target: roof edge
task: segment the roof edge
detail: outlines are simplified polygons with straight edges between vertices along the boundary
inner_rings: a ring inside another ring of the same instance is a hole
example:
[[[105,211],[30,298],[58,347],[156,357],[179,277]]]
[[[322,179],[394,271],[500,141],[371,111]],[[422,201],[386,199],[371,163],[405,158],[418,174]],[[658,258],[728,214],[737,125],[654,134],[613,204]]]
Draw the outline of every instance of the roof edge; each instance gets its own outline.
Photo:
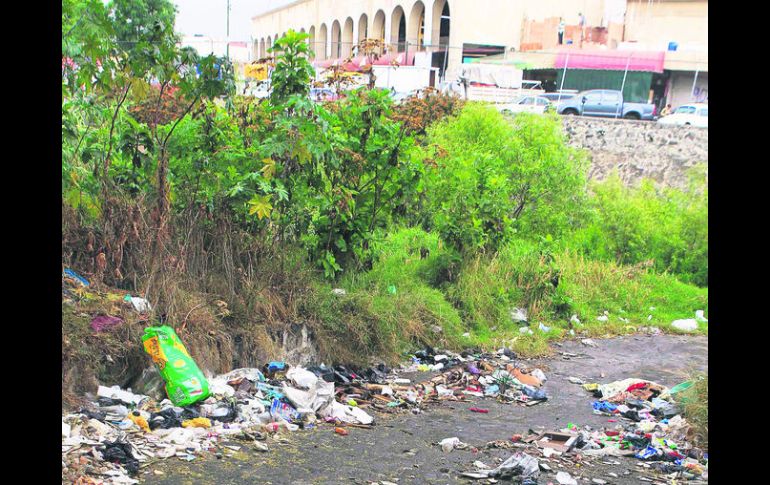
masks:
[[[312,0],[295,0],[282,6],[271,9],[256,15],[252,16],[251,19],[253,21],[257,19],[274,13],[278,11],[283,10],[301,3],[308,2]]]

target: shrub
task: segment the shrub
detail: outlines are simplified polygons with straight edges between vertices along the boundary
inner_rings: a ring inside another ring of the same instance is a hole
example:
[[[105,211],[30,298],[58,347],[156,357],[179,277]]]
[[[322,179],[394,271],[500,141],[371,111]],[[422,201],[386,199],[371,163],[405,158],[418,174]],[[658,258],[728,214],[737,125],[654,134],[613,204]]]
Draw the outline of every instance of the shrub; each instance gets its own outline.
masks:
[[[511,123],[494,109],[483,104],[467,103],[457,117],[448,119],[429,129],[428,141],[430,145],[424,152],[425,160],[435,165],[426,175],[426,223],[437,230],[445,241],[464,251],[501,248],[517,231],[521,237],[534,239],[549,234],[556,236],[567,232],[578,223],[584,198],[586,162],[582,154],[566,145],[558,119],[553,116],[520,115]]]
[[[426,88],[421,95],[408,97],[402,104],[395,106],[392,117],[395,120],[404,123],[407,133],[411,135],[424,135],[429,125],[456,114],[460,111],[464,103],[463,99],[450,93],[444,93],[432,88]]]
[[[620,264],[635,264],[650,260],[657,272],[669,272],[675,274],[685,281],[704,286],[708,285],[708,191],[704,184],[695,184],[687,191],[670,188],[658,188],[649,180],[643,181],[639,187],[625,187],[616,175],[602,182],[592,184],[593,195],[590,199],[592,217],[588,223],[574,235],[569,244],[589,256],[607,261],[612,260]]]

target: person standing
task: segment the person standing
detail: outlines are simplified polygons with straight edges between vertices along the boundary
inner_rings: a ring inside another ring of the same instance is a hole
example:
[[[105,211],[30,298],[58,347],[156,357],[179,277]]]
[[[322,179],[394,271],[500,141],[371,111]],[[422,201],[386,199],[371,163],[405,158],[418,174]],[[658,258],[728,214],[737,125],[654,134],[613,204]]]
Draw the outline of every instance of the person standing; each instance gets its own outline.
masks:
[[[564,20],[560,16],[560,19],[557,30],[558,36],[558,44],[561,45],[563,44],[563,40],[565,28],[565,24]]]
[[[577,15],[579,16],[580,36],[580,45],[582,48],[582,44],[584,39],[584,30],[586,21],[585,17],[581,12]]]

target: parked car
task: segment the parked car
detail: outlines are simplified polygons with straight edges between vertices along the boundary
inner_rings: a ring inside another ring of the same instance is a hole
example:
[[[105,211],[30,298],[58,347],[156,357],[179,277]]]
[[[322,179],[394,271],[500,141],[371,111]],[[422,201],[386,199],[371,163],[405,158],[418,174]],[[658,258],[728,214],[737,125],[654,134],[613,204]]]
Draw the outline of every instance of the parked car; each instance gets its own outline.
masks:
[[[270,91],[270,85],[269,81],[263,81],[253,84],[248,84],[244,89],[244,94],[248,96],[252,96],[258,99],[264,99],[269,97]]]
[[[516,113],[525,112],[541,114],[548,110],[553,109],[550,101],[542,96],[521,96],[508,103],[496,104],[497,109],[502,112]]]
[[[579,93],[570,99],[559,103],[556,111],[560,114],[620,118],[640,120],[654,120],[656,113],[656,108],[654,104],[648,103],[637,103],[625,102],[621,92],[616,90],[590,90]]]
[[[423,90],[419,89],[414,89],[412,90],[403,92],[395,91],[397,92],[390,91],[390,96],[394,104],[400,104],[407,100],[408,98],[413,97],[419,97],[423,94]]]
[[[332,101],[338,99],[339,97],[332,88],[310,88],[310,99],[313,101]]]
[[[659,119],[658,123],[665,125],[689,125],[699,127],[708,128],[708,104],[694,103],[678,107],[671,115],[665,116]]]
[[[578,93],[576,92],[571,92],[567,93],[563,92],[560,93],[556,92],[549,93],[544,93],[539,96],[545,98],[553,103],[557,103],[571,99]]]

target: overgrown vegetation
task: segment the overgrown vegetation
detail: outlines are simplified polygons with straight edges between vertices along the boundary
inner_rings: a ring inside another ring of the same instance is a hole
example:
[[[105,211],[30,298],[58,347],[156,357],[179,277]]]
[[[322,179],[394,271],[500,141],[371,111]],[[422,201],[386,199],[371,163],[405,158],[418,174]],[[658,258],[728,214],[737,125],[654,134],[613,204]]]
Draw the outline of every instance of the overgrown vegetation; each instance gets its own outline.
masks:
[[[274,352],[283,332],[303,324],[311,330],[324,361],[362,362],[374,357],[395,361],[403,351],[425,344],[451,347],[508,345],[529,356],[547,352],[547,340],[579,332],[590,335],[620,334],[648,324],[667,328],[673,318],[689,318],[696,309],[708,310],[707,269],[707,189],[695,186],[685,192],[644,184],[638,189],[624,188],[616,179],[587,187],[585,154],[566,146],[557,118],[522,114],[509,121],[487,106],[432,92],[394,108],[387,92],[370,86],[351,91],[335,103],[315,104],[307,97],[312,69],[307,58],[306,34],[291,32],[276,42],[271,98],[261,101],[235,95],[232,65],[221,59],[178,48],[173,31],[173,6],[166,0],[153,0],[137,10],[134,2],[63,1],[62,76],[62,196],[63,264],[89,277],[98,292],[147,296],[154,310],[146,322],[126,314],[126,327],[97,336],[89,330],[89,315],[114,311],[105,295],[95,307],[80,301],[63,307],[62,372],[91,372],[91,377],[111,378],[141,367],[143,357],[135,341],[143,325],[160,320],[175,326],[189,346],[206,354],[202,366],[221,371],[230,365],[258,364],[257,359]],[[522,333],[509,316],[513,308],[526,308],[533,333]],[[95,364],[103,353],[113,355],[118,364]],[[570,316],[577,315],[583,323],[571,325]],[[65,383],[82,378],[63,374]],[[538,322],[552,328],[539,332]],[[607,322],[596,320],[607,311]]]
[[[688,421],[693,427],[695,442],[704,449],[708,449],[708,376],[700,373],[696,373],[691,376],[689,380],[693,381],[693,385],[681,393],[680,400],[683,401],[685,416]]]

